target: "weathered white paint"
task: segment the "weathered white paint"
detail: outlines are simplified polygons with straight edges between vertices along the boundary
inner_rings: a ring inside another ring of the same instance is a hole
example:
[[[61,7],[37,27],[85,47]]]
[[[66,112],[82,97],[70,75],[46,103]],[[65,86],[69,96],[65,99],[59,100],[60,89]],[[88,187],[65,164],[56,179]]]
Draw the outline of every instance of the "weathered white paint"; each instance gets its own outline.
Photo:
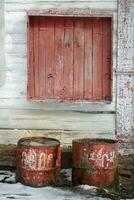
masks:
[[[118,70],[117,77],[117,131],[118,135],[128,135],[128,136],[132,135],[132,127],[134,123],[134,1],[132,0],[119,0],[118,3],[118,34],[118,63],[117,72]]]
[[[53,154],[46,151],[47,152],[41,152],[34,150],[36,149],[31,148],[29,149],[25,149],[22,153],[22,163],[21,167],[24,169],[29,170],[40,171],[45,170],[43,171],[48,170],[52,170],[53,168],[54,156]]]
[[[11,129],[4,129],[0,130],[0,140],[2,144],[10,144],[8,143],[16,144],[19,139],[23,137],[34,136],[40,136],[51,137],[60,140],[61,144],[61,146],[69,146],[72,144],[72,140],[75,139],[84,138],[82,137],[89,138],[87,137],[96,138],[106,138],[115,139],[115,133],[113,132],[108,133],[107,131],[100,132],[100,129],[98,132],[97,130],[93,131],[87,130],[89,131],[67,131],[51,129],[52,130],[29,130]]]
[[[4,52],[4,0],[1,0],[0,3],[0,86],[3,84],[4,80],[4,76],[5,64],[5,60],[4,55],[5,57]]]
[[[101,147],[101,148],[94,150],[94,152],[90,154],[90,157],[88,158],[89,162],[92,161],[94,161],[96,168],[97,166],[100,170],[102,168],[109,169],[112,163],[113,165],[116,161],[117,156],[115,151],[106,151],[106,148],[105,147]]]
[[[69,145],[74,138],[81,137],[113,137],[115,132],[115,114],[109,112],[115,112],[115,79],[116,59],[116,45],[117,41],[116,36],[116,28],[117,20],[116,16],[117,12],[117,0],[97,0],[93,1],[87,0],[40,0],[5,0],[5,47],[6,69],[5,74],[6,78],[5,83],[0,89],[0,123],[1,131],[0,133],[1,143],[16,143],[19,138],[28,134],[34,134],[36,135],[39,129],[43,129],[42,133],[46,135],[45,129],[55,130],[57,134],[46,134],[57,138],[63,143],[61,144]],[[27,100],[27,11],[32,9],[37,10],[46,9],[48,8],[82,8],[99,9],[102,13],[106,10],[113,13],[113,80],[112,93],[113,99],[111,103],[106,102],[96,103],[67,103],[43,102],[31,102]],[[20,129],[29,129],[27,130],[12,130],[17,128]],[[34,128],[36,130],[27,131]],[[69,130],[68,132],[64,132],[63,130]],[[105,113],[98,113],[96,112],[107,112]]]
[[[115,115],[113,114],[105,113],[107,114],[103,114],[95,113],[97,114],[90,113],[86,113],[67,111],[52,111],[32,110],[7,110],[3,109],[5,110],[1,110],[1,116],[0,120],[1,128],[5,129],[7,128],[12,129],[10,128],[16,129],[14,128],[29,129],[41,129],[69,130],[75,130],[80,131],[84,130],[86,131],[90,130],[91,132],[93,131],[108,132],[106,133],[114,132],[115,128],[115,122],[114,124],[115,119]]]

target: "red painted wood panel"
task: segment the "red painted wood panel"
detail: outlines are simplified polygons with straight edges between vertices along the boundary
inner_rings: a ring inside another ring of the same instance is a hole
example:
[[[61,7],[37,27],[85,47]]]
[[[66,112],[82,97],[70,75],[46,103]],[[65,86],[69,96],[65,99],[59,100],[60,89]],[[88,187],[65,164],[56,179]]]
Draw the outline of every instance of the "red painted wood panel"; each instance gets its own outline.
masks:
[[[93,36],[92,38],[93,34],[93,20],[91,19],[86,19],[85,22],[85,36],[84,43],[85,47],[84,51],[85,57],[84,76],[84,99],[86,100],[90,100],[92,99],[93,91],[93,83],[92,85],[93,79],[93,75],[92,77],[93,69],[93,55],[92,57],[93,53]]]
[[[93,22],[94,26],[93,24],[93,99],[96,100],[101,100],[102,98],[102,72],[103,66],[102,60],[103,44],[103,37],[102,20],[100,19],[94,19]]]
[[[80,19],[75,19],[74,22],[74,96],[76,100],[83,100],[83,95],[84,79],[83,81],[84,75],[84,21],[81,17]]]
[[[28,93],[28,97],[35,100],[56,99],[62,101],[91,101],[110,100],[111,96],[111,20],[104,18],[87,18],[57,17],[31,17],[29,25],[29,60]]]
[[[55,26],[55,44],[54,42],[55,50],[55,64],[54,69],[55,67],[54,82],[54,97],[61,100],[63,99],[63,93],[64,95],[63,86],[63,77],[64,61],[64,45],[63,47],[64,43],[64,18],[56,18],[55,20],[54,18]]]
[[[111,70],[112,72],[111,65],[111,24],[110,19],[108,20],[109,19],[104,19],[103,22],[103,84],[102,82],[103,86],[103,90],[102,88],[103,93],[103,97],[101,97],[105,100],[111,100]]]
[[[54,48],[54,23],[53,19],[49,18],[47,18],[46,21],[46,55],[45,53],[46,61],[46,75],[45,80],[46,88],[45,86],[46,90],[46,98],[50,99],[54,97],[54,70],[55,60],[54,53],[55,55]]]
[[[39,77],[39,18],[35,18],[33,22],[34,24],[34,43],[33,41],[34,45],[34,76],[35,82],[34,80],[35,84],[35,87],[34,85],[35,91],[35,98],[34,96],[35,100],[41,99],[40,98],[39,94],[40,92],[40,86],[39,88],[40,83],[38,82],[40,82]]]
[[[38,99],[43,100],[46,96],[46,88],[45,90],[46,85],[45,81],[46,73],[46,43],[47,39],[46,28],[46,19],[45,19],[42,17],[40,17],[39,20],[39,37],[38,35],[39,39],[39,78],[40,82],[39,80],[40,86],[39,84],[40,90],[39,96],[40,98]]]
[[[34,88],[35,83],[33,82],[35,82],[34,75],[34,61],[33,57],[34,59],[34,55],[33,48],[34,50],[33,42],[34,34],[33,29],[34,25],[33,24],[33,20],[29,20],[28,22],[29,26],[28,33],[28,51],[29,49],[28,54],[28,64],[29,62],[28,67],[28,97],[29,99],[34,98],[35,94],[34,96],[35,89]]]
[[[73,98],[73,79],[74,75],[73,70],[73,39],[73,22],[72,18],[65,18],[64,29],[64,73],[63,77],[64,85],[64,100],[72,100]]]

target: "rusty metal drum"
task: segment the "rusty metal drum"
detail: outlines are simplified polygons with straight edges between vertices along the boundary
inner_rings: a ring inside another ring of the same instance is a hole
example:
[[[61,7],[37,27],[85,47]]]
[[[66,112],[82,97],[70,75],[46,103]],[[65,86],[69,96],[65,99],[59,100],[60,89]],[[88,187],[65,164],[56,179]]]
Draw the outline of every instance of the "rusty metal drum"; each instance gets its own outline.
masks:
[[[109,186],[113,183],[117,170],[117,149],[118,145],[116,140],[106,139],[91,139],[85,138],[87,139],[82,139],[74,140],[72,149],[73,153],[73,168],[72,177],[73,185],[87,184],[99,187],[104,187]]]
[[[16,180],[26,185],[38,187],[52,184],[57,186],[60,181],[61,161],[61,154],[60,143],[58,140],[50,138],[40,137],[27,137],[19,140],[18,143],[16,153]]]

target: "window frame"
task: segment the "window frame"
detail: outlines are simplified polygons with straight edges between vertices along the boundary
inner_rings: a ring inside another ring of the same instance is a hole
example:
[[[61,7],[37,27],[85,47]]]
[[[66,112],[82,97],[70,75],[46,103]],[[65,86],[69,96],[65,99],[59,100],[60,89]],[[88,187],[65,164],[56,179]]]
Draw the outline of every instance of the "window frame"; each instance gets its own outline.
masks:
[[[113,67],[113,50],[114,52],[113,45],[113,34],[115,27],[114,23],[116,19],[114,12],[106,10],[94,10],[87,8],[69,8],[65,9],[61,8],[62,9],[52,8],[52,9],[38,10],[29,10],[27,13],[27,27],[29,27],[29,18],[32,16],[57,16],[55,17],[59,16],[66,17],[64,16],[71,17],[89,17],[110,18],[111,20],[111,76],[112,80],[111,87],[111,100],[109,101],[102,100],[100,101],[91,101],[69,102],[65,102],[55,101],[57,100],[50,102],[52,101],[42,100],[44,101],[38,100],[28,99],[29,101],[36,102],[41,102],[41,105],[42,103],[47,110],[49,104],[50,108],[52,104],[52,108],[54,107],[58,107],[61,111],[62,109],[67,110],[80,110],[90,112],[95,111],[95,110],[103,112],[108,111],[112,112],[115,111],[115,77],[114,70],[115,72],[115,67]],[[29,75],[29,57],[30,56],[28,56],[28,77]],[[27,36],[27,43],[29,47],[29,45],[29,39]],[[29,87],[29,85],[26,86]],[[28,34],[29,36],[29,31]],[[114,77],[114,82],[113,80]],[[29,48],[28,49],[28,50],[29,51]]]

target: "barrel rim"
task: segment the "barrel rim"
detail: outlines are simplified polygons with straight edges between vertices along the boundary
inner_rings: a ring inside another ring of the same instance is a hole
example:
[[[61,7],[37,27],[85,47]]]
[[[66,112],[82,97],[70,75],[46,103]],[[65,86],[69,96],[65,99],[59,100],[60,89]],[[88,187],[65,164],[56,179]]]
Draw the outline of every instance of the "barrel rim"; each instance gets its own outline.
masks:
[[[60,141],[54,138],[40,136],[36,137],[38,136],[34,136],[30,137],[24,137],[19,139],[17,143],[17,146],[20,147],[34,148],[38,147],[42,148],[47,147],[48,148],[55,147],[60,145]],[[37,145],[36,146],[28,145],[24,144],[23,142],[27,141],[38,140],[39,139],[45,139],[43,140],[47,139],[48,140],[57,142],[58,143],[50,146],[47,146],[43,145],[45,146]]]
[[[86,143],[84,144],[100,145],[113,144],[117,144],[118,142],[118,140],[114,139],[100,138],[79,138],[81,139],[76,139],[71,142],[73,143],[82,144]]]

